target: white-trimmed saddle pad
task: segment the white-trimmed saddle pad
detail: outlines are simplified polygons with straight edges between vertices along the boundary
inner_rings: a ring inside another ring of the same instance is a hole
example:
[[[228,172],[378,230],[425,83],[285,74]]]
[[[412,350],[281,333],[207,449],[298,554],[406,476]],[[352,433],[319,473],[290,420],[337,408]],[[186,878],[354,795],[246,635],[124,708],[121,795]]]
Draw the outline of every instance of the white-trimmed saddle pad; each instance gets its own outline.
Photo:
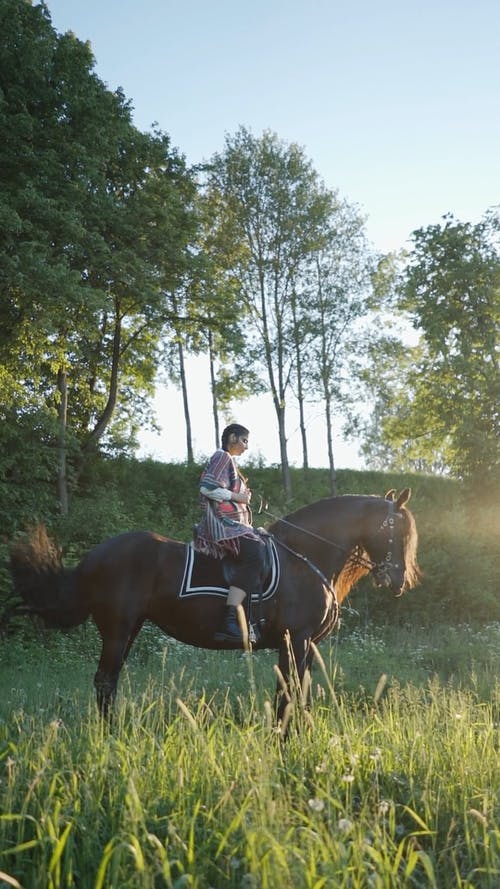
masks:
[[[186,549],[186,558],[183,578],[178,597],[183,598],[194,596],[217,596],[226,597],[228,592],[228,586],[214,586],[208,585],[203,581],[202,572],[196,563],[196,552],[192,544],[187,544]],[[262,602],[270,599],[276,591],[280,577],[280,566],[274,541],[270,540],[270,558],[271,564],[269,573],[265,580],[264,589],[262,595]],[[252,602],[259,602],[259,593],[252,593]]]

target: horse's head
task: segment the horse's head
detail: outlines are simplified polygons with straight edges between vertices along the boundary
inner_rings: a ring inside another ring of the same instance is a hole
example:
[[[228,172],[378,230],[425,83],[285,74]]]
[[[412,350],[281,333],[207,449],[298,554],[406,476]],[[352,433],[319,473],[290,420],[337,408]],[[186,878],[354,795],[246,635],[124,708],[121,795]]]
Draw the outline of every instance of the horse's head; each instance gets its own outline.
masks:
[[[371,559],[375,564],[371,571],[374,580],[377,586],[382,586],[392,589],[396,596],[400,596],[406,588],[412,588],[418,582],[420,574],[416,561],[417,536],[415,523],[411,514],[405,507],[411,495],[410,489],[405,488],[397,498],[395,490],[391,490],[386,494],[387,512],[371,542],[369,554]]]

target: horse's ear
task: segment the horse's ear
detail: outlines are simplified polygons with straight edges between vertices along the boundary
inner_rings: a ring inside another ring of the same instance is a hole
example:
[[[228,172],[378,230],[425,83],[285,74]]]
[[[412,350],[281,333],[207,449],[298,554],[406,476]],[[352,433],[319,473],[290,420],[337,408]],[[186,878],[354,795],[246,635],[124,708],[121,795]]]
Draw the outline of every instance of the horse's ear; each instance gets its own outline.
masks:
[[[390,489],[385,495],[385,499],[390,501],[394,501],[395,497],[396,491],[395,489]]]
[[[411,488],[405,488],[400,494],[396,502],[396,510],[399,510],[404,504],[408,502],[411,496]]]

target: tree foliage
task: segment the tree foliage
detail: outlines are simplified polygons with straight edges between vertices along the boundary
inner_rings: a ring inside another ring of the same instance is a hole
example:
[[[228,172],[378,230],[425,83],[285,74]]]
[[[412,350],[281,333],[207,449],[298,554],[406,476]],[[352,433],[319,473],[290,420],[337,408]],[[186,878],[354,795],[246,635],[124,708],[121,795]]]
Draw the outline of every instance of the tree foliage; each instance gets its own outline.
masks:
[[[0,151],[1,232],[0,237],[0,330],[2,438],[8,440],[23,411],[45,416],[44,428],[52,426],[54,465],[64,495],[67,458],[82,457],[107,436],[109,442],[118,437],[121,447],[140,425],[144,394],[151,394],[158,358],[157,343],[165,319],[161,287],[172,286],[188,260],[186,248],[194,230],[190,205],[195,188],[182,160],[163,133],[143,134],[133,126],[128,102],[120,91],[110,92],[93,71],[94,61],[88,44],[83,44],[70,33],[59,36],[52,27],[46,7],[13,0],[0,0],[0,25],[3,37],[0,58],[0,125],[3,136]]]
[[[292,381],[300,370],[301,347],[306,345],[305,328],[301,328],[301,342],[296,338],[299,331],[298,298],[308,268],[317,252],[326,247],[331,233],[330,223],[338,202],[335,194],[324,187],[312,165],[298,145],[282,143],[272,132],[265,132],[259,140],[243,127],[233,136],[226,138],[225,150],[213,158],[210,171],[210,185],[220,196],[220,226],[229,232],[237,247],[231,269],[238,282],[241,297],[249,312],[247,353],[261,372],[272,398],[277,420],[284,487],[291,497],[291,484],[287,446],[286,412],[291,396]]]
[[[296,369],[297,383],[300,394],[320,403],[324,414],[331,494],[336,494],[336,478],[333,439],[333,416],[339,416],[352,397],[352,366],[357,356],[365,355],[366,335],[361,332],[359,321],[367,317],[371,299],[371,281],[372,257],[366,241],[363,221],[356,209],[343,202],[339,202],[332,208],[325,245],[314,254],[306,280],[306,285],[298,300],[299,309],[294,320],[294,328],[301,333],[295,336],[298,347]],[[305,350],[299,347],[299,338],[307,343]]]
[[[56,487],[63,512],[68,509],[68,489],[75,489],[97,453],[133,453],[137,431],[149,418],[149,403],[160,362],[167,377],[183,386],[188,462],[193,463],[186,355],[208,355],[215,441],[219,440],[220,415],[229,418],[232,402],[258,392],[270,393],[276,414],[284,486],[288,499],[293,495],[286,437],[289,405],[299,404],[304,468],[308,466],[305,404],[319,402],[324,413],[331,487],[335,489],[333,418],[350,415],[359,396],[354,380],[360,367],[373,413],[365,431],[364,452],[371,465],[449,474],[483,484],[497,474],[498,398],[497,328],[500,281],[499,215],[492,212],[476,225],[449,218],[416,232],[402,271],[386,256],[370,278],[371,261],[359,213],[323,184],[301,148],[266,131],[259,139],[242,126],[196,178],[163,132],[142,133],[133,125],[130,104],[120,90],[112,92],[97,77],[90,45],[53,29],[47,6],[22,0],[0,0],[0,413],[0,482],[2,497],[15,511],[22,500],[28,512],[50,509]],[[367,331],[367,318],[382,307],[409,317],[421,337],[417,345],[405,348],[398,336]]]
[[[446,216],[441,223],[414,232],[412,252],[398,282],[399,308],[407,312],[420,336],[419,344],[404,353],[399,348],[399,358],[387,375],[384,371],[371,381],[377,397],[376,412],[380,425],[380,439],[385,438],[393,452],[393,464],[399,468],[422,468],[432,471],[440,470],[479,483],[489,482],[498,472],[498,382],[497,335],[499,322],[500,273],[499,216],[490,213],[478,224],[460,222]]]
[[[246,355],[245,319],[248,313],[240,298],[238,283],[230,270],[234,252],[238,250],[238,244],[218,222],[221,197],[204,183],[198,182],[198,192],[196,196],[197,236],[190,268],[175,291],[165,291],[164,298],[171,312],[165,335],[163,355],[168,378],[181,388],[184,410],[187,458],[190,463],[194,458],[191,433],[190,388],[186,365],[187,355],[207,355],[209,368],[209,385],[212,409],[215,448],[220,444],[221,414],[228,416],[231,403],[261,390],[262,385]]]

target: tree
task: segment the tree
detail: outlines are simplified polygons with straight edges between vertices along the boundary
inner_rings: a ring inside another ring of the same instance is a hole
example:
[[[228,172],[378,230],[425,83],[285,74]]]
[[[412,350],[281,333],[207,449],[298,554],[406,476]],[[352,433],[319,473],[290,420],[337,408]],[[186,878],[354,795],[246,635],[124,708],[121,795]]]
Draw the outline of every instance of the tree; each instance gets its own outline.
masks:
[[[215,448],[220,445],[220,413],[228,414],[232,400],[243,400],[263,388],[246,355],[245,319],[248,312],[241,300],[238,283],[230,271],[235,252],[238,248],[234,238],[230,238],[223,226],[218,226],[219,196],[203,183],[199,188],[195,201],[198,226],[191,267],[177,291],[165,293],[166,305],[172,310],[165,331],[164,355],[169,378],[181,388],[186,429],[186,446],[188,462],[194,462],[187,378],[185,360],[187,352],[196,355],[204,353],[208,356],[210,393],[212,408]]]
[[[161,286],[172,285],[188,261],[187,247],[192,231],[190,204],[195,185],[165,134],[142,134],[132,125],[129,105],[120,91],[111,94],[93,72],[94,61],[89,47],[70,34],[56,35],[45,7],[8,0],[0,0],[0,21],[4,39],[0,56],[2,95],[0,122],[5,138],[0,149],[0,178],[3,229],[0,239],[2,309],[0,346],[3,369],[0,380],[10,419],[21,411],[45,412],[52,418],[57,445],[60,500],[63,511],[67,508],[66,469],[68,448],[80,461],[106,438],[128,425],[128,439],[138,423],[138,410],[144,393],[151,391],[158,358],[157,342],[164,318]]]
[[[238,246],[231,271],[237,280],[242,300],[249,313],[247,354],[266,378],[276,414],[284,485],[287,496],[291,497],[291,481],[287,450],[286,409],[295,357],[294,344],[289,335],[292,309],[292,296],[309,257],[318,245],[332,205],[332,194],[324,189],[310,163],[299,146],[282,144],[275,134],[266,131],[259,140],[242,126],[233,137],[227,137],[224,151],[213,158],[209,173],[210,186],[220,195],[221,210],[220,225],[230,231]]]
[[[408,351],[404,366],[400,364],[397,385],[386,405],[388,411],[381,419],[381,433],[394,449],[402,449],[400,456],[408,466],[434,469],[438,466],[452,474],[478,484],[490,483],[498,472],[498,364],[496,356],[500,289],[499,216],[492,212],[477,224],[459,222],[449,215],[441,223],[416,231],[413,236],[413,249],[399,281],[399,308],[408,313],[416,330],[421,334],[420,344]]]
[[[371,291],[370,278],[372,263],[366,240],[363,221],[355,209],[345,202],[337,201],[333,207],[324,238],[324,246],[318,248],[312,256],[306,286],[294,302],[293,335],[296,346],[295,376],[297,381],[297,398],[299,402],[304,453],[304,467],[306,467],[306,431],[304,426],[302,403],[308,397],[320,401],[324,411],[331,493],[336,494],[336,480],[332,430],[334,417],[351,397],[351,368],[354,357],[365,350],[365,336],[355,328],[356,322],[367,315]]]

